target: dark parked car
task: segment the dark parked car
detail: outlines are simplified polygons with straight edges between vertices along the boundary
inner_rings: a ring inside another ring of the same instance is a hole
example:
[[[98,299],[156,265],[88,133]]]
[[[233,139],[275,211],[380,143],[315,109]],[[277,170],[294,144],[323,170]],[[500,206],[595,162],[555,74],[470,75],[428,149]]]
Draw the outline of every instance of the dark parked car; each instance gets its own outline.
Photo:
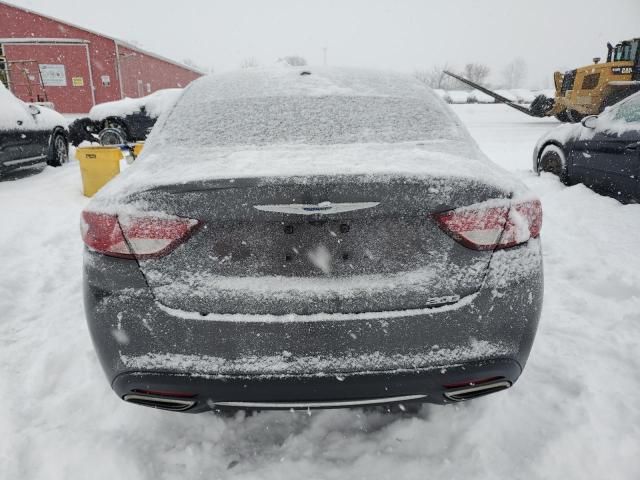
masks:
[[[540,139],[534,151],[533,166],[535,172],[547,171],[558,175],[565,184],[583,183],[597,192],[617,199],[625,203],[640,202],[640,92],[608,108],[598,116],[590,116],[583,119],[581,124],[563,125],[552,130]]]
[[[71,123],[69,127],[71,144],[77,146],[84,141],[98,142],[104,145],[114,145],[144,141],[161,114],[173,105],[182,92],[181,88],[159,90],[150,95],[139,98],[126,98],[121,100],[99,104],[92,108],[88,117],[80,118]]]
[[[421,83],[409,76],[358,70],[281,68],[214,75],[193,82],[168,114],[156,126],[138,160],[98,193],[82,214],[85,308],[94,346],[111,386],[124,401],[170,410],[195,412],[229,408],[259,409],[320,408],[420,402],[444,403],[464,400],[511,387],[523,370],[537,329],[543,291],[540,232],[541,204],[523,185],[485,158],[452,111]]]
[[[7,173],[45,165],[60,166],[68,161],[67,122],[63,116],[48,108],[24,103],[9,92],[4,85],[0,82],[0,176]]]

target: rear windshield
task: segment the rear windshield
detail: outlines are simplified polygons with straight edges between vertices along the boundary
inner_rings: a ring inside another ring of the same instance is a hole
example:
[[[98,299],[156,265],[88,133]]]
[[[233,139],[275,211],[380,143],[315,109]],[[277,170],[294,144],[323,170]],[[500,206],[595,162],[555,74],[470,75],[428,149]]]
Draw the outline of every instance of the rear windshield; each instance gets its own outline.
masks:
[[[402,142],[441,139],[460,139],[460,129],[445,110],[438,104],[426,99],[364,96],[292,96],[285,97],[238,98],[197,103],[190,101],[179,101],[167,120],[158,136],[160,141],[172,145],[208,145],[213,146],[303,144],[393,143]]]

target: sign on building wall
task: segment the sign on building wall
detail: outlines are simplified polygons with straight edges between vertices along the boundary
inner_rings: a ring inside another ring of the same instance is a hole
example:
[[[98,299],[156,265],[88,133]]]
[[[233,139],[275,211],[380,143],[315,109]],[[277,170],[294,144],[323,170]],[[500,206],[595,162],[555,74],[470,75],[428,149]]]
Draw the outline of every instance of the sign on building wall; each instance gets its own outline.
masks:
[[[65,66],[61,64],[40,64],[39,67],[42,80],[44,86],[67,86],[66,74],[65,70]]]
[[[84,78],[82,77],[73,77],[72,80],[72,85],[75,87],[80,87],[84,86]]]

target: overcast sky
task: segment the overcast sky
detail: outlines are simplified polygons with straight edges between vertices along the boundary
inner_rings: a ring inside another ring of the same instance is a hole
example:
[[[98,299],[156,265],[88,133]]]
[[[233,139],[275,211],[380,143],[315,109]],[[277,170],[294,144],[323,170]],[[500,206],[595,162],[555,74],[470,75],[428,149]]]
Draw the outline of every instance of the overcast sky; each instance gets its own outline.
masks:
[[[13,4],[29,8],[125,40],[138,42],[142,47],[177,60],[191,59],[199,65],[219,71],[237,68],[244,58],[254,57],[261,65],[268,65],[279,57],[294,54],[302,55],[311,64],[323,64],[323,47],[327,47],[328,65],[364,66],[409,71],[447,62],[460,68],[467,62],[481,62],[491,66],[491,81],[500,82],[503,67],[516,57],[521,56],[528,64],[528,86],[551,87],[553,71],[589,64],[594,56],[606,57],[606,43],[640,36],[640,0],[458,0],[452,1],[398,0],[237,0],[230,1],[201,0],[8,0]]]

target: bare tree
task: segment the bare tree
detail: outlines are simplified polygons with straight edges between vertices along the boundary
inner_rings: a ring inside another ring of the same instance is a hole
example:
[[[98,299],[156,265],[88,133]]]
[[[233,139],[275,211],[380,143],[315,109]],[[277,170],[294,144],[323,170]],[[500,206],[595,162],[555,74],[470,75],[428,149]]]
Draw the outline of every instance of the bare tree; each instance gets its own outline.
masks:
[[[475,83],[482,84],[484,83],[490,72],[490,68],[488,66],[478,63],[469,63],[465,65],[463,76],[468,79]]]
[[[414,76],[420,81],[424,83],[428,86],[435,89],[444,89],[444,90],[456,88],[458,83],[456,80],[444,73],[445,70],[452,70],[447,63],[442,65],[436,65],[428,69],[414,71]]]
[[[291,56],[286,56],[281,59],[280,60],[291,66],[304,66],[308,65],[306,59],[298,55],[289,55]]]
[[[512,88],[521,87],[527,73],[527,66],[523,58],[519,57],[509,63],[502,71],[504,83],[506,88]]]
[[[248,57],[244,59],[243,59],[240,64],[240,68],[243,69],[255,68],[259,66],[259,64],[257,60],[253,57]]]

